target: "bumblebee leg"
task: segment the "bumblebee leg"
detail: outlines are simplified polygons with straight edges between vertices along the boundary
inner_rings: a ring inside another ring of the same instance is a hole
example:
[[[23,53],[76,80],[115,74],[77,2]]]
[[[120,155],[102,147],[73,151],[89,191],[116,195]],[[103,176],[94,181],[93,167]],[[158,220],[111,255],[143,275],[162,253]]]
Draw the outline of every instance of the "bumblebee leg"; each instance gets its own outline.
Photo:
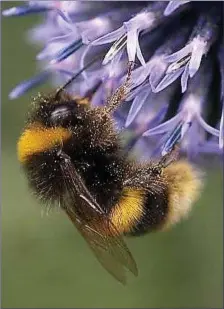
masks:
[[[121,85],[110,98],[108,101],[106,108],[106,109],[108,113],[112,113],[121,103],[125,98],[128,92],[128,88],[131,77],[131,73],[133,68],[134,63],[133,62],[129,62],[128,66],[128,70],[126,79],[124,83],[124,84]]]

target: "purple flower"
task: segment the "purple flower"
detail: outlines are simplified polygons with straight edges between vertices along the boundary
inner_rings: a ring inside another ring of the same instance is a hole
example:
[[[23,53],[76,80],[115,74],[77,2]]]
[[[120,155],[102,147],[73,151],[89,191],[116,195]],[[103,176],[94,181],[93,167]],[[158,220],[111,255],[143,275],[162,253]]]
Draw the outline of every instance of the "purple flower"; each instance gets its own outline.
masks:
[[[222,39],[223,11],[224,7],[223,2],[169,1],[126,2],[111,1],[107,2],[51,1],[28,1],[23,5],[3,11],[3,16],[23,16],[27,14],[44,13],[42,23],[36,26],[28,32],[28,38],[31,43],[38,43],[41,48],[36,58],[43,71],[15,87],[10,94],[10,99],[15,99],[30,89],[50,79],[57,85],[62,84],[78,71],[84,71],[68,90],[77,94],[85,95],[95,89],[92,99],[92,105],[103,105],[114,90],[124,81],[127,70],[127,62],[133,60],[136,64],[132,74],[129,94],[121,107],[115,112],[114,116],[127,141],[126,149],[144,157],[166,153],[177,143],[181,143],[181,149],[191,157],[201,153],[212,153],[221,154],[224,144],[224,48]]]
[[[146,64],[145,63],[144,57],[143,57],[139,43],[139,36],[142,31],[149,32],[161,23],[164,18],[163,12],[165,7],[165,2],[153,2],[147,6],[133,17],[123,23],[121,27],[115,30],[92,42],[92,45],[99,45],[107,43],[115,42],[110,49],[103,60],[103,64],[107,64],[108,62],[112,60],[117,53],[121,49],[126,45],[127,47],[127,52],[129,61],[135,61],[136,55],[142,65]]]
[[[212,127],[204,120],[203,113],[205,110],[207,102],[208,91],[210,87],[211,83],[212,74],[205,74],[211,67],[209,62],[203,64],[200,69],[197,75],[191,80],[188,88],[180,103],[179,108],[175,116],[156,127],[148,130],[144,134],[144,136],[148,136],[166,133],[167,137],[162,148],[162,154],[164,155],[169,152],[177,141],[182,140],[189,153],[194,154],[198,153],[200,146],[206,142],[205,137],[205,133],[206,131],[212,135],[219,137],[219,130]]]
[[[166,56],[165,61],[170,63],[166,71],[164,78],[154,90],[156,92],[160,91],[169,85],[169,82],[174,80],[180,76],[181,76],[181,82],[182,92],[185,92],[187,88],[188,78],[191,78],[195,75],[199,68],[202,60],[202,57],[207,54],[210,48],[216,39],[219,30],[217,25],[219,22],[220,17],[215,9],[211,12],[207,13],[200,16],[194,28],[191,36],[188,43],[181,49],[176,52]]]

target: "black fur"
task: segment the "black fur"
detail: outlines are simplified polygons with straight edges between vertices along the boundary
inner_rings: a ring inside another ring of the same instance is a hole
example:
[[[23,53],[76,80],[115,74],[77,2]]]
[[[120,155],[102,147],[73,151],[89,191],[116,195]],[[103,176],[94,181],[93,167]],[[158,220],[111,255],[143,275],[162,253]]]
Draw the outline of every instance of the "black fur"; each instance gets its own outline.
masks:
[[[24,164],[24,168],[26,172],[30,188],[31,188],[34,193],[37,197],[37,198],[46,203],[51,203],[51,204],[60,202],[61,198],[65,192],[65,189],[62,172],[60,168],[60,159],[57,155],[57,150],[55,149],[53,150],[32,155],[28,161]]]
[[[162,226],[166,219],[168,211],[168,192],[165,188],[162,193],[157,194],[153,194],[148,192],[145,197],[145,199],[143,207],[143,211],[144,215],[143,215],[135,226],[133,226],[130,235],[135,236],[140,236],[146,233],[157,229],[161,226]]]
[[[139,236],[148,232],[156,229],[163,225],[166,219],[169,210],[168,197],[168,187],[165,179],[162,175],[162,170],[159,164],[155,163],[146,163],[148,164],[137,165],[132,167],[129,171],[128,179],[125,184],[132,188],[136,188],[140,190],[144,193],[144,201],[141,206],[143,210],[142,212],[143,214],[136,225],[131,228],[131,232],[129,235]]]
[[[71,138],[63,143],[63,146],[56,144],[54,148],[39,154],[33,154],[29,159],[24,166],[26,170],[31,188],[44,201],[57,202],[66,190],[63,180],[63,175],[60,166],[60,160],[57,153],[60,149],[70,157],[72,162],[83,179],[91,194],[95,197],[97,201],[105,210],[109,210],[119,199],[122,190],[126,166],[125,161],[121,154],[119,141],[113,127],[113,123],[110,117],[102,108],[96,109],[81,105],[67,95],[62,94],[57,102],[52,102],[51,97],[44,98],[40,97],[38,103],[29,117],[29,123],[37,122],[46,127],[62,126],[69,129],[72,133]],[[55,113],[58,109],[59,113]]]
[[[105,211],[109,213],[114,205],[119,201],[124,187],[139,188],[145,192],[145,196],[144,205],[142,205],[144,214],[137,224],[131,228],[133,235],[140,235],[161,225],[165,219],[168,209],[168,193],[166,184],[161,174],[161,168],[155,164],[144,165],[140,166],[130,162],[128,159],[123,157],[119,139],[114,127],[111,117],[103,108],[92,108],[88,106],[78,104],[76,100],[72,99],[69,95],[62,93],[56,102],[53,96],[39,98],[32,113],[30,114],[28,123],[38,122],[45,127],[55,127],[60,126],[69,129],[72,133],[70,139],[63,142],[63,145],[57,145],[53,148],[41,153],[31,155],[29,159],[24,165],[29,181],[31,187],[38,197],[45,202],[60,202],[66,191],[66,186],[63,180],[64,175],[60,166],[60,156],[58,156],[60,150],[70,157],[71,161],[82,178],[89,191]]]

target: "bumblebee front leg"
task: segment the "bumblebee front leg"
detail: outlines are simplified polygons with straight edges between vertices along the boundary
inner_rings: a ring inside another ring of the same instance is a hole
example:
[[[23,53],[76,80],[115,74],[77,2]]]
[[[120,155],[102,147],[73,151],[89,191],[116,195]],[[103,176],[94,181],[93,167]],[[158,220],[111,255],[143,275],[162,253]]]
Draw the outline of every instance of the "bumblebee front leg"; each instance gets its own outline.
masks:
[[[133,62],[129,62],[128,67],[127,76],[125,82],[116,90],[114,94],[110,97],[106,106],[106,110],[108,113],[112,113],[121,103],[126,97],[128,93],[128,89],[132,71],[134,64]]]

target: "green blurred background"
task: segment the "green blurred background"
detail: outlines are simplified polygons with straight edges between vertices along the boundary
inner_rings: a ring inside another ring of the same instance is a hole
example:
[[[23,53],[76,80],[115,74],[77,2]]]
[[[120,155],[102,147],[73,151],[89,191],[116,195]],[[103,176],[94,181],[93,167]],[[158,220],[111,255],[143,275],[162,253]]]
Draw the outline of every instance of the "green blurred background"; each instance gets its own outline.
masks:
[[[124,287],[115,281],[102,269],[72,225],[62,213],[52,212],[48,215],[41,215],[42,208],[34,199],[28,191],[25,178],[20,169],[16,156],[16,142],[22,128],[32,92],[15,101],[8,101],[9,90],[22,80],[28,78],[34,74],[36,69],[35,55],[38,49],[27,44],[25,38],[26,31],[39,20],[35,15],[21,18],[2,18],[2,170],[3,174],[2,233],[2,308],[35,308],[64,308],[87,307],[144,308],[148,307],[161,308],[203,308],[222,308],[223,270],[222,261],[223,257],[222,186],[223,180],[220,166],[208,169],[206,188],[189,219],[168,232],[151,234],[141,238],[127,240],[128,244],[134,255],[138,264],[140,275],[136,280],[130,277],[129,284]],[[12,2],[2,2],[2,9],[16,4]],[[211,165],[216,164],[212,161]]]

